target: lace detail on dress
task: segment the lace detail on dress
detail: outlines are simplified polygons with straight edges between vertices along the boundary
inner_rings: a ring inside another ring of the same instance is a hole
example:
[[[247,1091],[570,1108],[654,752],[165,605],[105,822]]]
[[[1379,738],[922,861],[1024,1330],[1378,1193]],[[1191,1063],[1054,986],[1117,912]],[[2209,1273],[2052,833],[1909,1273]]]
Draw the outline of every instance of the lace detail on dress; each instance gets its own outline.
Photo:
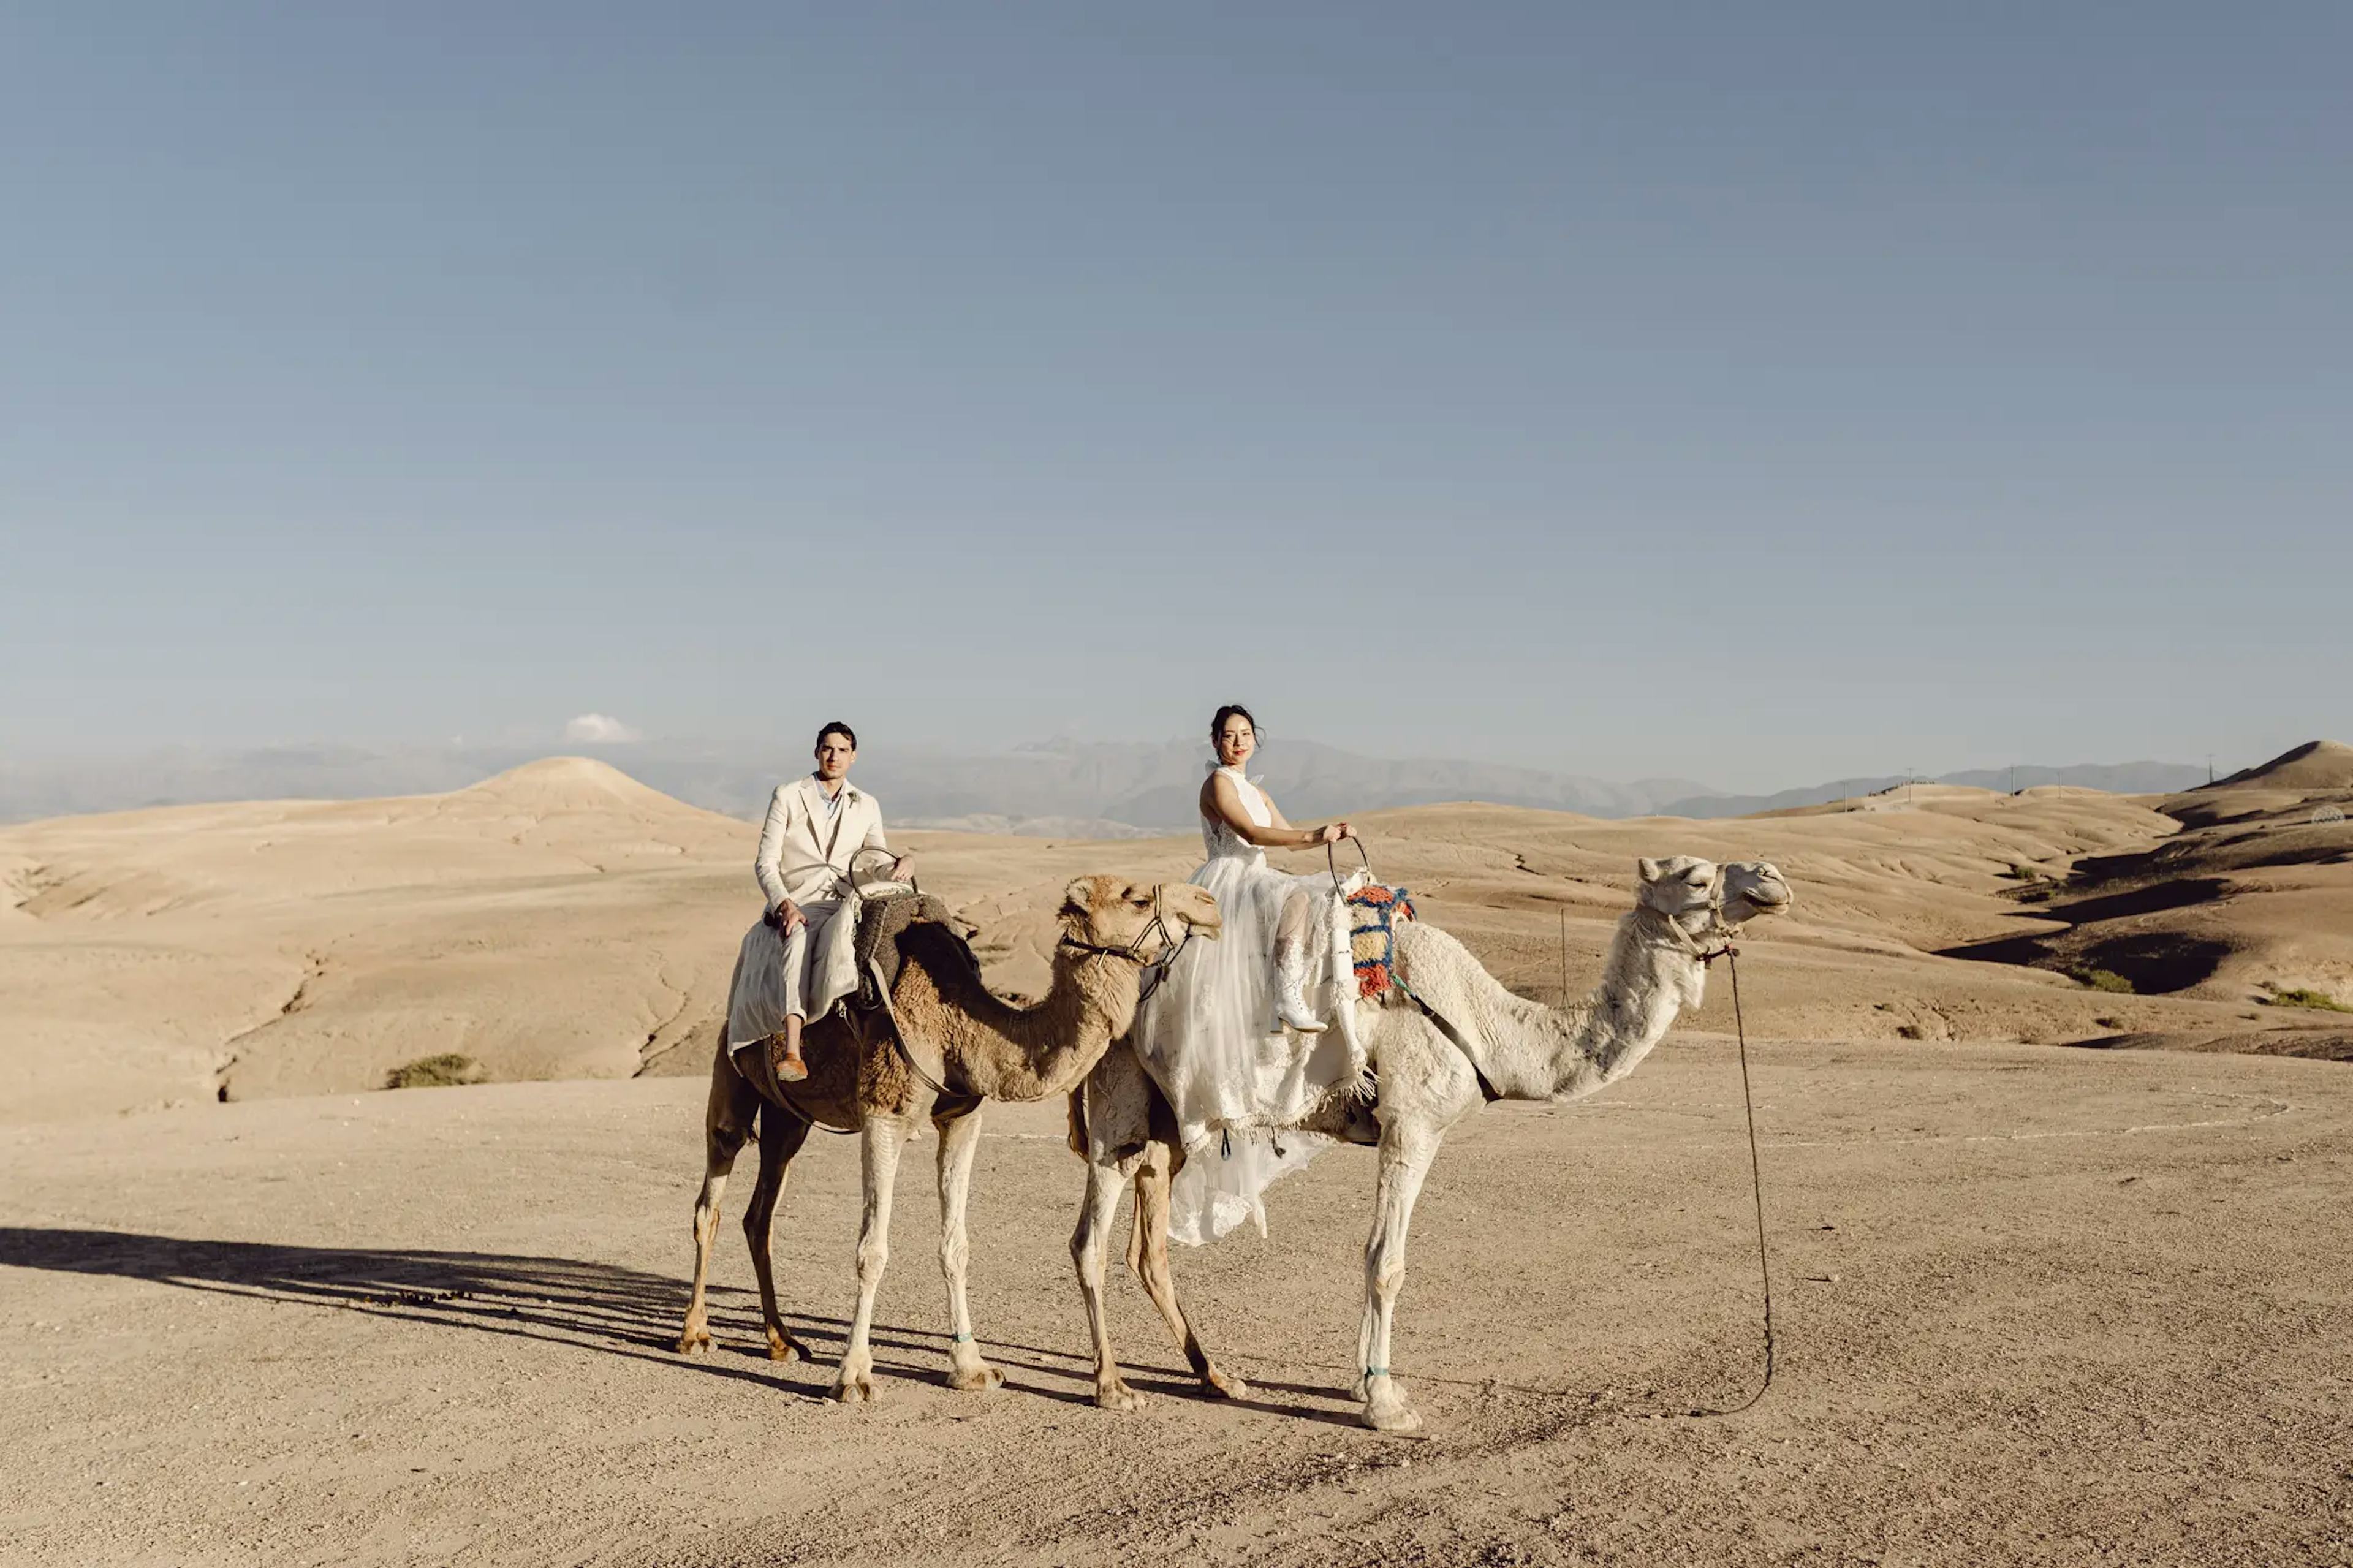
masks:
[[[1206,854],[1210,860],[1228,858],[1245,860],[1262,867],[1265,862],[1263,850],[1247,841],[1226,821],[1204,814],[1201,821]],[[1211,764],[1210,773],[1224,773],[1234,784],[1245,812],[1258,827],[1272,826],[1272,816],[1264,795],[1253,782],[1238,769]]]

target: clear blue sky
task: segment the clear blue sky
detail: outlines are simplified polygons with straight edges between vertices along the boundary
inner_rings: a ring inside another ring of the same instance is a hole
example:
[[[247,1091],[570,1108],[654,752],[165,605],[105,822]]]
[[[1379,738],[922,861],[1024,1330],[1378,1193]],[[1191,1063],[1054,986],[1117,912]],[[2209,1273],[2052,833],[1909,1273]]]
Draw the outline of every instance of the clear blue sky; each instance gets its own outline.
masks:
[[[118,744],[549,737],[589,710],[656,735],[789,734],[839,711],[878,740],[951,744],[1190,733],[1219,700],[1249,700],[1276,729],[1378,753],[1439,753],[1764,788],[1841,773],[2033,760],[2255,759],[2318,732],[2353,739],[2353,6],[2332,5],[11,5],[0,20],[0,751],[16,756]]]

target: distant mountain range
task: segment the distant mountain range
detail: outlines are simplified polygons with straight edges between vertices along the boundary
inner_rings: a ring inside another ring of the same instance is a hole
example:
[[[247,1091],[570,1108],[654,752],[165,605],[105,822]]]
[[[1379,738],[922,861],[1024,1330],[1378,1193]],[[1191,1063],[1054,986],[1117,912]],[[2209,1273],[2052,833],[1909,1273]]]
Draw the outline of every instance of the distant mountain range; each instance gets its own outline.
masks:
[[[994,753],[871,750],[856,774],[900,824],[1063,837],[1116,837],[1190,828],[1207,752],[1198,741],[1159,743],[1047,742]],[[357,798],[446,792],[549,753],[550,746],[455,746],[388,749],[320,746],[211,751],[180,748],[129,757],[64,762],[0,761],[0,822],[195,802],[283,798]],[[1658,777],[1622,784],[1563,773],[1447,759],[1372,759],[1314,742],[1286,740],[1269,749],[1257,771],[1293,819],[1463,799],[1614,817],[1653,815],[1714,818],[1810,805],[1875,792],[1904,782],[1902,775],[1844,779],[1766,795],[1726,795],[1694,780]],[[741,817],[757,816],[778,777],[802,764],[777,748],[649,742],[585,748],[654,788],[694,805]],[[2108,765],[2021,766],[1949,773],[1932,781],[2002,790],[2057,783],[2130,794],[2169,794],[2207,782],[2203,767],[2149,762]]]
[[[2173,794],[2209,783],[2207,770],[2203,766],[2152,762],[2137,762],[2116,764],[2078,764],[2063,767],[2024,764],[2006,768],[1961,771],[1909,782],[1905,774],[1852,778],[1763,795],[1699,795],[1674,801],[1661,814],[1702,818],[1732,816],[1810,805],[1874,794],[1908,782],[1961,785],[2005,792],[2051,785],[2065,785],[2127,795]]]

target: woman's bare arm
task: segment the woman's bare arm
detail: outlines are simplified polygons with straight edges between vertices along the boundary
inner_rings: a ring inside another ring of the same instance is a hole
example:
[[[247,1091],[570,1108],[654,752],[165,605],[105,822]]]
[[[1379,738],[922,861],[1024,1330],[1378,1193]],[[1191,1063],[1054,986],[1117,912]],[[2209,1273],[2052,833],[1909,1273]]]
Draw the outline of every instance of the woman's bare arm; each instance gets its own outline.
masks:
[[[1356,834],[1351,824],[1344,819],[1334,823],[1324,828],[1311,831],[1318,835],[1310,842],[1318,844],[1356,838]],[[1291,830],[1291,826],[1271,796],[1267,796],[1261,792],[1276,827]]]
[[[1269,801],[1269,815],[1275,819],[1272,826],[1261,827],[1251,820],[1230,777],[1214,773],[1204,784],[1199,799],[1203,814],[1225,824],[1247,842],[1261,847],[1310,847],[1351,836],[1352,830],[1344,823],[1309,829],[1293,828]]]

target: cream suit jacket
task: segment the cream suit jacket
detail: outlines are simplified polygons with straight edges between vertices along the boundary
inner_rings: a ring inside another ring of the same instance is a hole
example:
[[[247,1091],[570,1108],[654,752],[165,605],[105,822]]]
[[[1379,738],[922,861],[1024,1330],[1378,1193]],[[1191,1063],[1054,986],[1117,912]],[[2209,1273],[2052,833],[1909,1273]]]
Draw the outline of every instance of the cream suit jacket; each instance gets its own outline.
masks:
[[[844,781],[839,817],[830,816],[824,788],[811,774],[778,786],[772,796],[758,844],[754,871],[770,913],[788,897],[797,905],[839,899],[849,884],[851,858],[862,848],[887,849],[881,807],[875,798]]]

